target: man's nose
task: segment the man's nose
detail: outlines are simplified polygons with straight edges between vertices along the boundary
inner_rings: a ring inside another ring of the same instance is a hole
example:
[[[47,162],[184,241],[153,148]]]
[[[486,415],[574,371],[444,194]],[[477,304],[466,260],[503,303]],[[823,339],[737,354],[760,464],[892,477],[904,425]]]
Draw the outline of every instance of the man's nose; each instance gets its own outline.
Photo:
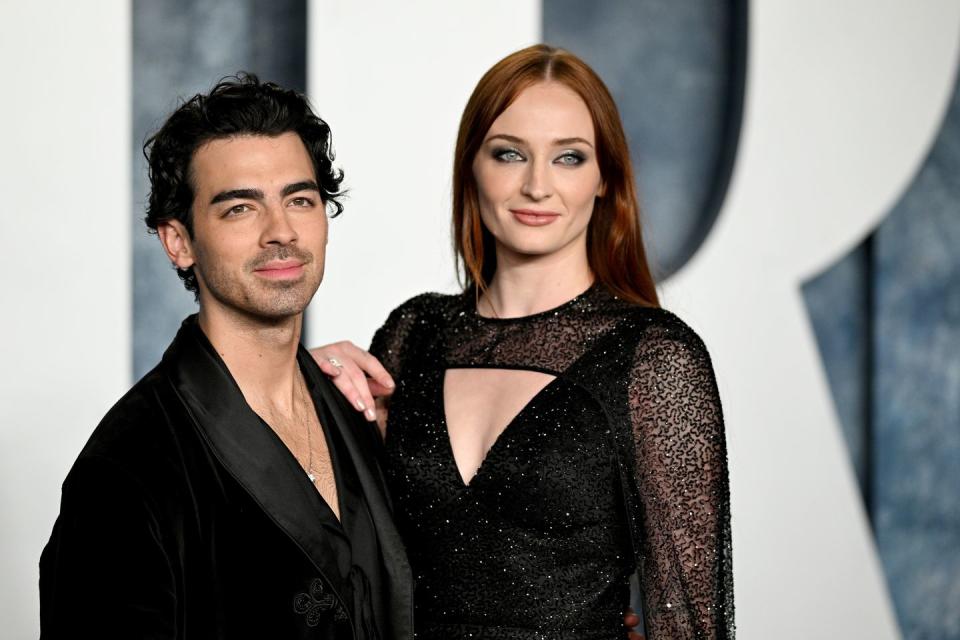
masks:
[[[262,236],[262,244],[275,244],[286,245],[295,242],[299,238],[296,230],[290,222],[289,215],[282,205],[278,204],[268,206],[266,210],[266,220]]]

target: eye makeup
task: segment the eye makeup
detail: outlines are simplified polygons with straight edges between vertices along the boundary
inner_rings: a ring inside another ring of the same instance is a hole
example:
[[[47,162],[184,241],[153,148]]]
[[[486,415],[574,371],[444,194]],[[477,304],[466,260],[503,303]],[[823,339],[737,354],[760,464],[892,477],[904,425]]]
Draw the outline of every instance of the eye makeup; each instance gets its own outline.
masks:
[[[583,152],[574,149],[570,149],[562,152],[554,161],[554,163],[566,166],[577,166],[586,161],[587,157]]]
[[[517,149],[513,147],[496,147],[491,150],[491,156],[496,160],[500,162],[513,162],[525,160],[525,156]]]

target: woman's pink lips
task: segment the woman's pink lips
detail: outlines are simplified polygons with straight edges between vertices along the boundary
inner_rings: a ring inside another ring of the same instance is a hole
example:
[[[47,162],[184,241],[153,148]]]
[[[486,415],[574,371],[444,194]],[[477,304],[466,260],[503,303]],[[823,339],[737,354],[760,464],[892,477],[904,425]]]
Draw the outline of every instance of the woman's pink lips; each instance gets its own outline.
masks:
[[[541,226],[549,224],[558,218],[560,214],[556,212],[548,211],[543,211],[524,209],[512,209],[511,212],[517,221],[528,226]]]
[[[303,264],[299,263],[294,263],[286,265],[271,265],[255,270],[256,274],[269,279],[287,279],[299,277],[303,271]]]

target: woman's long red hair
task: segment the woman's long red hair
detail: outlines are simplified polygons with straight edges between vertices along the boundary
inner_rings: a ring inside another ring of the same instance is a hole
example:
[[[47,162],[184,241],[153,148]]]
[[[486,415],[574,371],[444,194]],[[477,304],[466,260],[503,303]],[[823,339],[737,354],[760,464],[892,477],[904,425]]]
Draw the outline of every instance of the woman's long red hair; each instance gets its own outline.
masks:
[[[587,233],[588,261],[596,279],[612,293],[623,299],[645,306],[659,306],[655,284],[648,265],[639,220],[640,213],[628,146],[617,107],[607,87],[589,66],[569,52],[541,44],[518,51],[501,60],[482,77],[467,103],[461,121],[456,145],[453,181],[453,236],[458,262],[466,289],[486,290],[496,268],[494,240],[481,221],[477,186],[473,172],[473,162],[492,124],[526,88],[540,82],[549,81],[562,83],[580,95],[592,115],[600,173],[605,186],[603,195],[597,198]]]

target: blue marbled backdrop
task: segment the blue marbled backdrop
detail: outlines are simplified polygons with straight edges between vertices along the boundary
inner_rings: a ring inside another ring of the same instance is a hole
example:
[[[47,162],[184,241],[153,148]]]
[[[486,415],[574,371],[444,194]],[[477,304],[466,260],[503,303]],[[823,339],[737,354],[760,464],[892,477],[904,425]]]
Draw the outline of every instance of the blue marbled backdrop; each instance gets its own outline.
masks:
[[[590,64],[607,83],[619,106],[633,155],[644,216],[644,228],[654,270],[660,277],[671,274],[690,258],[708,233],[722,204],[736,150],[741,119],[745,62],[746,3],[736,0],[701,2],[666,0],[618,1],[587,3],[576,0],[545,0],[543,8],[544,42],[570,50]]]
[[[960,378],[960,88],[958,84],[937,141],[911,186],[871,237],[837,265],[805,286],[804,291],[854,460],[860,470],[875,533],[904,638],[960,640]]]
[[[158,362],[184,317],[197,309],[192,295],[186,291],[164,255],[156,236],[148,235],[143,220],[148,188],[142,145],[179,103],[177,97],[184,98],[209,90],[220,78],[245,70],[292,88],[306,89],[306,0],[135,0],[133,4],[133,146],[131,150],[133,167],[132,214],[137,220],[133,227],[133,377],[138,379]]]

